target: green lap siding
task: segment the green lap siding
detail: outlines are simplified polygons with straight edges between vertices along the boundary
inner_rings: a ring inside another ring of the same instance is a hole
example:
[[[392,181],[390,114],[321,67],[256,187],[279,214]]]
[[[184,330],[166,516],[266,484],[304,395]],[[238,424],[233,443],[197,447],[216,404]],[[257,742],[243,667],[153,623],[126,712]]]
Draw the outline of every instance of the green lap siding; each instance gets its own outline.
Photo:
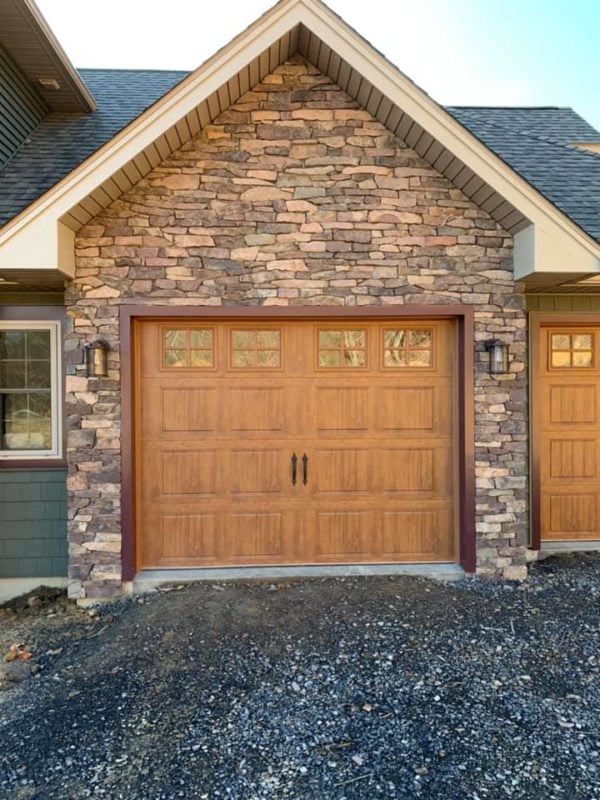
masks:
[[[65,577],[67,573],[66,491],[66,469],[22,470],[0,470],[0,578],[51,577]]]

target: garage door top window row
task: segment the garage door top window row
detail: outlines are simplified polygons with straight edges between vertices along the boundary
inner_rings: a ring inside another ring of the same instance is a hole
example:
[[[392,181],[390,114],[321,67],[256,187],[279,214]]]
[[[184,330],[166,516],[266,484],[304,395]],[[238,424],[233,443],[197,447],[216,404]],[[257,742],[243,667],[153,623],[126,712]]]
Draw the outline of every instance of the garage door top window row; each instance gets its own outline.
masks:
[[[228,332],[228,367],[235,370],[256,369],[278,369],[282,367],[282,348],[283,330],[276,328],[231,327]],[[162,364],[165,369],[214,369],[217,361],[215,328],[191,327],[165,327],[162,331]],[[346,328],[328,326],[315,328],[316,365],[318,369],[369,369],[369,346],[367,329],[358,327]],[[433,367],[433,330],[429,328],[396,327],[382,326],[380,332],[379,362],[382,369],[412,368],[425,369]]]

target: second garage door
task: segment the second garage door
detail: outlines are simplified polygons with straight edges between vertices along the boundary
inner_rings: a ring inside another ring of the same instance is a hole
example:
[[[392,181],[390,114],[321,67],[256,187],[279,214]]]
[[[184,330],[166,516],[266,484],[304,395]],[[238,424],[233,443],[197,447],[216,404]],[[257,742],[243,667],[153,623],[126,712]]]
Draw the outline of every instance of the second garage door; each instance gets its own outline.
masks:
[[[282,564],[453,561],[455,552],[455,357],[453,321],[320,322],[307,321],[251,323],[163,320],[137,324],[136,422],[137,530],[136,547],[138,568]]]

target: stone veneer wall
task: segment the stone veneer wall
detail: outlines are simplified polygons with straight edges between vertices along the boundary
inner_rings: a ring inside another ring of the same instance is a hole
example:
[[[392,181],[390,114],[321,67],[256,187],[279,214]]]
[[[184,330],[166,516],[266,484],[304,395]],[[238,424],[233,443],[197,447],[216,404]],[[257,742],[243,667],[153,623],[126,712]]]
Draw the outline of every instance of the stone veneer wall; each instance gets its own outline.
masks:
[[[120,304],[332,306],[471,304],[476,312],[476,446],[478,573],[524,578],[526,524],[526,322],[523,297],[512,279],[511,236],[312,66],[296,58],[275,72],[79,232],[76,244],[76,275],[65,295],[70,326],[66,335],[71,597],[96,597],[120,592],[120,477],[119,308]],[[86,380],[81,362],[81,345],[101,335],[111,343],[109,380]],[[489,377],[484,341],[495,336],[511,344],[511,375],[495,381]]]

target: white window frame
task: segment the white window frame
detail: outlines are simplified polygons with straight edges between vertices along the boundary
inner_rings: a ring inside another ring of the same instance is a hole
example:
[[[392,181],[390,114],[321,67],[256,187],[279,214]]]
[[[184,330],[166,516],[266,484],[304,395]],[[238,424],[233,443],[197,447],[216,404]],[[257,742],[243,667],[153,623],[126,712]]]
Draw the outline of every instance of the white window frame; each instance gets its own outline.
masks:
[[[44,330],[50,332],[51,395],[51,418],[52,448],[45,450],[16,450],[0,449],[0,460],[15,460],[62,459],[62,451],[63,428],[62,419],[62,363],[60,342],[61,338],[61,321],[42,321],[20,320],[18,321],[0,321],[0,330]]]

